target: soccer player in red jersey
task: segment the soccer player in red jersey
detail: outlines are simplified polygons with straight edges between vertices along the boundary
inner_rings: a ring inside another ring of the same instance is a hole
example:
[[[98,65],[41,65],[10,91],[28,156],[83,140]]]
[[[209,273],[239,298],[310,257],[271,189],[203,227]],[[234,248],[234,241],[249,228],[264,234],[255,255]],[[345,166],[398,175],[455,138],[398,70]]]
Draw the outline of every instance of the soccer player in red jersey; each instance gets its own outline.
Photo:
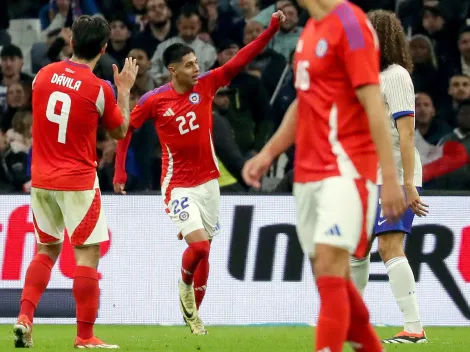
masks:
[[[135,60],[127,59],[123,70],[119,74],[117,67],[113,66],[115,83],[118,89],[117,103],[111,84],[96,77],[92,71],[101,56],[105,53],[110,31],[108,23],[100,17],[80,16],[73,25],[71,45],[74,53],[71,59],[49,65],[40,70],[33,83],[33,140],[31,201],[34,227],[38,245],[38,251],[28,268],[21,300],[20,314],[14,327],[15,347],[24,348],[33,348],[32,326],[35,310],[50,280],[51,270],[61,251],[65,228],[74,249],[76,264],[73,286],[73,294],[76,302],[77,330],[74,346],[78,348],[119,348],[115,345],[109,345],[94,336],[93,328],[98,310],[100,293],[97,269],[100,252],[99,243],[109,240],[105,216],[102,209],[100,192],[96,171],[96,142],[98,126],[101,122],[113,138],[120,139],[126,135],[129,123],[129,94],[138,70]]]
[[[377,193],[376,179],[377,171],[377,154],[383,174],[382,203],[384,214],[390,221],[398,220],[405,209],[404,195],[398,180],[393,156],[389,123],[379,85],[379,47],[377,37],[365,14],[353,4],[340,0],[301,0],[300,4],[307,9],[311,16],[298,42],[295,59],[297,98],[289,108],[279,129],[259,154],[245,164],[243,175],[248,184],[259,187],[259,179],[268,169],[273,160],[295,142],[296,146],[294,177],[294,190],[297,208],[297,231],[303,250],[310,258],[321,301],[320,313],[317,324],[315,352],[341,352],[347,340],[356,351],[371,352],[383,351],[380,342],[369,321],[369,312],[350,277],[349,254],[360,256],[367,252],[376,213]]]
[[[182,257],[182,277],[179,283],[180,299],[180,308],[184,318],[194,335],[208,334],[199,316],[198,309],[205,292],[209,270],[209,262],[210,242],[219,230],[219,202],[220,194],[218,182],[219,173],[217,160],[212,141],[212,101],[217,89],[226,85],[253,59],[258,55],[280,28],[280,24],[285,18],[282,11],[273,14],[269,27],[255,40],[239,51],[236,56],[222,66],[200,75],[197,58],[191,48],[182,44],[172,44],[163,54],[163,60],[172,77],[171,82],[144,95],[132,112],[129,131],[125,139],[119,142],[117,147],[114,186],[116,192],[123,193],[126,180],[125,161],[132,130],[138,128],[148,119],[153,120],[162,148],[162,178],[161,188],[167,212],[188,245]]]

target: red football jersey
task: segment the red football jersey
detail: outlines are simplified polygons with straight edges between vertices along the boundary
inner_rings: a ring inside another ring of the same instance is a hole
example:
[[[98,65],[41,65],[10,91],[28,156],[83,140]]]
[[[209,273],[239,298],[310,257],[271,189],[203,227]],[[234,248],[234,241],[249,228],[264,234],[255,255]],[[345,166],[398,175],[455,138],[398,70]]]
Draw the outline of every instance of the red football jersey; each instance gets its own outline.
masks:
[[[379,64],[380,54],[377,36],[363,11],[349,2],[343,2],[321,20],[317,21],[310,19],[300,37],[297,45],[295,57],[296,76],[295,83],[298,101],[298,112],[296,136],[295,182],[303,183],[321,180],[325,178],[341,175],[353,178],[365,178],[375,182],[378,163],[376,152],[371,136],[367,116],[355,93],[358,87],[369,84],[379,84]]]
[[[212,141],[212,102],[217,89],[229,83],[224,72],[224,67],[219,67],[200,76],[198,82],[191,91],[181,95],[175,91],[171,83],[165,85],[147,93],[141,98],[131,114],[131,127],[138,129],[148,118],[153,120],[162,148],[162,194],[169,196],[174,187],[194,187],[219,177],[218,164]]]
[[[118,107],[111,84],[96,77],[88,66],[66,60],[61,62],[50,64],[39,71],[33,83],[32,101],[33,105],[33,126],[32,130],[33,144],[32,165],[31,170],[33,187],[55,190],[88,190],[93,189],[96,178],[96,146],[97,130],[101,119],[104,126],[107,130],[115,129],[123,123],[123,117]]]

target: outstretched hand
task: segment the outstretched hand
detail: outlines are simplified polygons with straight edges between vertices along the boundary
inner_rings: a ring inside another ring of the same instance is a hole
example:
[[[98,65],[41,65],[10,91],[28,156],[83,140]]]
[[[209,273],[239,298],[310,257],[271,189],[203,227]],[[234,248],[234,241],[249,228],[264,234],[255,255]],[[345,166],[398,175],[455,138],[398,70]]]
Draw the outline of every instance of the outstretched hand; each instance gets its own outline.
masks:
[[[125,59],[125,63],[123,68],[119,74],[118,67],[113,63],[114,80],[115,84],[118,89],[130,90],[134,84],[139,68],[136,62],[136,59],[130,57]]]

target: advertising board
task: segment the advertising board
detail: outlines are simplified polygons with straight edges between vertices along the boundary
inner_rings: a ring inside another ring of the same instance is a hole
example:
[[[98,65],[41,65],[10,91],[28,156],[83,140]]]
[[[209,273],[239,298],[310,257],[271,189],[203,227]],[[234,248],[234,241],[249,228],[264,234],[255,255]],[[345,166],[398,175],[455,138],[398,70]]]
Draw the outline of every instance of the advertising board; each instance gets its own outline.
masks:
[[[302,253],[296,234],[294,198],[290,196],[221,196],[221,234],[214,239],[210,258],[211,270],[206,297],[201,308],[201,314],[206,324],[314,324],[318,313],[318,297],[308,261]],[[178,303],[178,280],[180,273],[181,255],[186,247],[185,242],[177,240],[175,228],[164,211],[161,197],[156,195],[126,196],[106,195],[102,198],[112,239],[101,247],[100,278],[101,296],[98,322],[109,324],[182,324],[182,319]],[[461,326],[470,324],[470,197],[424,197],[430,208],[429,217],[415,219],[413,232],[406,242],[406,252],[416,277],[422,321],[426,325],[450,325]],[[21,290],[27,267],[35,252],[35,245],[29,196],[3,194],[0,198],[0,309],[0,323],[11,323],[18,312]],[[49,287],[39,305],[35,321],[53,323],[74,323],[75,308],[71,290],[74,264],[73,251],[67,240],[63,252],[54,269]],[[384,266],[381,262],[373,246],[370,282],[365,295],[373,323],[381,325],[402,325],[401,314],[393,298]]]

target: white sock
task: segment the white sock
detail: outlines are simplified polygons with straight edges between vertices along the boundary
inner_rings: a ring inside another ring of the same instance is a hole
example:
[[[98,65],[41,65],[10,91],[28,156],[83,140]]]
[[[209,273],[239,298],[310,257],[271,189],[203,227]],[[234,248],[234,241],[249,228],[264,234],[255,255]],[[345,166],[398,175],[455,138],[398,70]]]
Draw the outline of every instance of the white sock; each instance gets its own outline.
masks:
[[[391,259],[385,263],[392,291],[396,301],[404,317],[404,330],[413,333],[420,333],[423,329],[420,320],[419,312],[416,295],[415,281],[413,273],[406,257],[397,257]]]
[[[362,259],[357,259],[350,256],[350,262],[351,278],[362,297],[363,296],[365,288],[368,282],[369,278],[370,258],[370,254],[366,258]]]

